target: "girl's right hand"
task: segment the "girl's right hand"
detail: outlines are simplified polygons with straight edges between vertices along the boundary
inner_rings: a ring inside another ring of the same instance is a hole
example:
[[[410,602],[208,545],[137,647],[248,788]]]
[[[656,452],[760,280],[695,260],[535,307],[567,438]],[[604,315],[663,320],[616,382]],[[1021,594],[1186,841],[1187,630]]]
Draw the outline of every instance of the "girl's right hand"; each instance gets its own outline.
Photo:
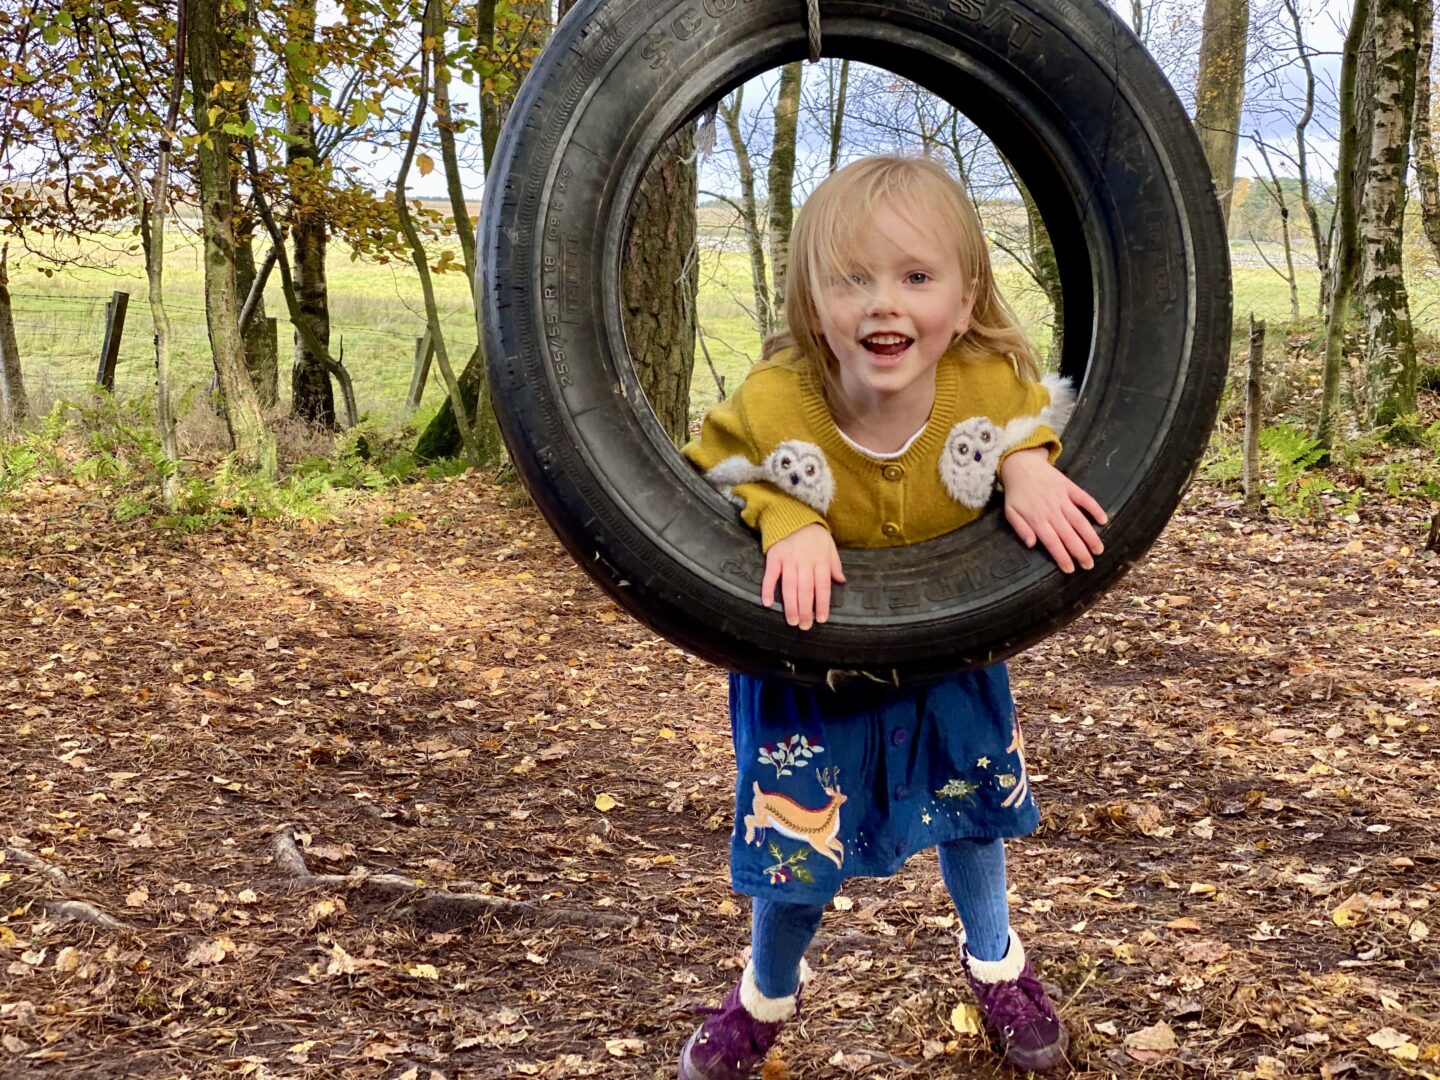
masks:
[[[768,608],[773,605],[775,584],[779,581],[785,616],[788,624],[807,631],[816,622],[828,621],[832,581],[841,583],[845,581],[837,548],[829,531],[823,525],[811,523],[772,545],[766,555],[765,574],[761,589],[762,605]]]

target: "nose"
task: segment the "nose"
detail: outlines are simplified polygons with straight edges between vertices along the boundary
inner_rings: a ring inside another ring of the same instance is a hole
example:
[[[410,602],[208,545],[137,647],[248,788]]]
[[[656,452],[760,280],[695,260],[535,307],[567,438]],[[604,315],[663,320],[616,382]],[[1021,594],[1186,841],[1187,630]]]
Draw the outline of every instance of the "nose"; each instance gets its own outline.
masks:
[[[886,282],[872,282],[867,295],[866,312],[870,317],[896,314],[896,292],[893,284]]]

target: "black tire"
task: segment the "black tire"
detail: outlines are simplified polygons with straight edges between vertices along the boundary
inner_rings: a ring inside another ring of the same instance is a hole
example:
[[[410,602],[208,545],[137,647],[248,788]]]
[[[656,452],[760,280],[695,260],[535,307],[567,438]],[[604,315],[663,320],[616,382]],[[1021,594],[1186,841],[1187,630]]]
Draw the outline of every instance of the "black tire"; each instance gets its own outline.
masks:
[[[1084,382],[1060,466],[1109,511],[1105,553],[1092,571],[1063,576],[1044,553],[1023,549],[997,509],[950,536],[901,549],[842,552],[847,579],[828,623],[803,633],[757,603],[763,563],[756,538],[671,446],[644,400],[628,358],[618,305],[619,256],[627,208],[649,158],[670,132],[748,77],[807,54],[804,0],[584,0],[566,17],[524,84],[496,153],[484,206],[480,316],[494,406],[518,471],[546,518],[579,564],[636,617],[691,651],[731,669],[817,682],[849,673],[890,681],[914,681],[1003,659],[1073,619],[1149,547],[1164,526],[1207,442],[1225,376],[1231,316],[1227,247],[1209,173],[1186,113],[1131,31],[1094,0],[823,0],[823,51],[894,70],[961,106],[1017,168],[1040,207],[1060,261],[1067,344],[1061,369]]]

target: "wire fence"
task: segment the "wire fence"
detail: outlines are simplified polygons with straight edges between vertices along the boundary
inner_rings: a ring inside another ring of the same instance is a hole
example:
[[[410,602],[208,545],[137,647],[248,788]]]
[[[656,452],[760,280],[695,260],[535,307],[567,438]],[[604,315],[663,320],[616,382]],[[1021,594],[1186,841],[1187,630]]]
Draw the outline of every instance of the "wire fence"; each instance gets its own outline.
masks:
[[[13,291],[11,296],[18,351],[33,408],[46,411],[56,400],[84,396],[97,386],[112,294],[57,292]],[[360,411],[386,426],[398,425],[407,415],[406,399],[415,360],[416,343],[425,332],[423,313],[406,310],[377,313],[373,305],[340,304],[351,315],[382,314],[385,324],[367,323],[353,317],[331,318],[330,351],[351,373]],[[175,299],[164,304],[172,326],[172,390],[183,399],[201,400],[214,377],[204,304]],[[147,297],[131,293],[116,356],[113,392],[119,397],[146,395],[155,391],[154,325]],[[469,357],[477,341],[472,312],[468,307],[443,312],[441,319],[452,363],[459,369]],[[283,311],[276,323],[280,364],[280,409],[288,409],[290,398],[289,377],[293,330]],[[422,410],[435,407],[445,391],[433,372],[422,398]]]

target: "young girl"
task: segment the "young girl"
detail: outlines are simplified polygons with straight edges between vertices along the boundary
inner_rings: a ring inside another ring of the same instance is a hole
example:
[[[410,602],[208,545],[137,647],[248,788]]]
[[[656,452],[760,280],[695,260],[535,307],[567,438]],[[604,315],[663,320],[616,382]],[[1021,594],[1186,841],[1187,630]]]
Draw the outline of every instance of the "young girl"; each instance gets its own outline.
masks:
[[[877,156],[851,164],[823,182],[800,210],[793,229],[785,308],[789,329],[766,343],[765,356],[731,398],[712,409],[684,455],[740,507],[767,556],[760,601],[771,607],[777,584],[787,622],[803,630],[828,619],[831,584],[845,580],[838,548],[899,546],[933,538],[977,519],[1000,481],[1007,518],[1025,545],[1042,544],[1064,572],[1091,567],[1102,546],[1090,520],[1105,522],[1101,506],[1052,466],[1074,394],[1059,377],[1040,378],[1033,351],[994,283],[979,219],[960,185],[935,162]],[[1000,664],[918,688],[848,686],[840,693],[769,678],[731,675],[730,707],[738,770],[736,823],[731,844],[732,885],[753,898],[752,957],[739,983],[686,1043],[679,1067],[680,1080],[736,1080],[751,1076],[796,1008],[808,967],[802,961],[826,906],[849,876],[891,876],[913,853],[936,845],[942,874],[964,926],[959,964],[1013,1065],[1044,1070],[1063,1062],[1068,1036],[1008,921],[1002,837],[1027,835],[1039,824],[1005,666]]]

